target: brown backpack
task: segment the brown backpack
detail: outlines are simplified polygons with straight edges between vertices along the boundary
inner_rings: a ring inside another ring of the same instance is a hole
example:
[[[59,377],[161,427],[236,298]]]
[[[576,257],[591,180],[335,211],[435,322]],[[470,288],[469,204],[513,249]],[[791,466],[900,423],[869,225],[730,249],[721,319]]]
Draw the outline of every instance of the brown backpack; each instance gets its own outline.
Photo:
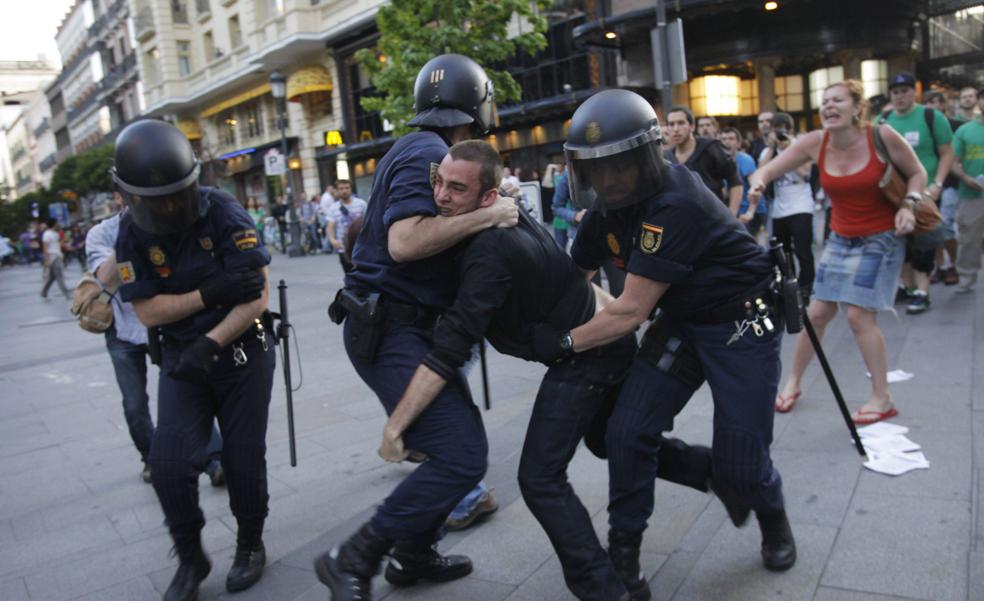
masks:
[[[114,316],[112,306],[112,300],[119,286],[119,282],[114,282],[110,287],[105,289],[92,272],[86,271],[74,289],[73,302],[71,309],[72,314],[78,317],[80,328],[93,333],[103,333],[113,324]]]

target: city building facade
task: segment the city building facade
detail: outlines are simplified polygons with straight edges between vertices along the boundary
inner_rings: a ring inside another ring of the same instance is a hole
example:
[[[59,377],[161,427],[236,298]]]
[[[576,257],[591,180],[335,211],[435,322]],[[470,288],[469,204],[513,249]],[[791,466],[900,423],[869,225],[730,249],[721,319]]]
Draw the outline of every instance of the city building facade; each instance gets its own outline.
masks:
[[[43,56],[34,61],[0,61],[0,199],[13,200],[17,195],[17,177],[11,161],[14,143],[21,143],[24,152],[28,152],[27,139],[25,134],[23,113],[31,103],[38,100],[37,91],[58,75],[58,65]],[[21,171],[22,188],[26,186],[27,171],[23,163],[24,157],[17,152]],[[18,129],[10,134],[17,140],[12,141],[7,138],[7,128]]]

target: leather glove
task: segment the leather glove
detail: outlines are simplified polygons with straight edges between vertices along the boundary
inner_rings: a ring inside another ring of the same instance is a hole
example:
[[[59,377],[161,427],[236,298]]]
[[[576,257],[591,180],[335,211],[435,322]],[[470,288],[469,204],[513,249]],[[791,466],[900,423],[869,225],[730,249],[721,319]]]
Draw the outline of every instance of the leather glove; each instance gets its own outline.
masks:
[[[573,352],[562,348],[560,343],[561,337],[565,334],[560,332],[550,324],[541,322],[534,325],[532,333],[532,342],[533,358],[537,361],[549,365],[554,364],[573,354]]]
[[[262,274],[254,270],[246,269],[240,269],[235,271],[221,272],[208,280],[199,288],[205,308],[224,306],[230,307],[260,298],[265,285],[265,280]]]
[[[180,380],[196,383],[207,383],[210,374],[214,366],[218,361],[218,354],[221,349],[220,345],[209,337],[203,335],[198,338],[182,352],[177,363],[168,373],[170,377]]]

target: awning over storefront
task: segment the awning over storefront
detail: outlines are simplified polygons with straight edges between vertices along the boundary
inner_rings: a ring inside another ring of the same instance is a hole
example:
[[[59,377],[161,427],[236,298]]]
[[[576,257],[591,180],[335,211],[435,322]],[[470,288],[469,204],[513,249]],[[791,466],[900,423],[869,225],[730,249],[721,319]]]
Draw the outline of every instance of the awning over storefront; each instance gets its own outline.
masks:
[[[265,83],[256,87],[219,102],[208,107],[200,113],[200,118],[207,118],[233,107],[263,95],[270,92],[270,83]]]
[[[197,120],[191,119],[179,120],[176,127],[183,133],[188,140],[193,141],[203,138]]]
[[[333,83],[331,75],[327,68],[322,65],[315,64],[302,67],[288,77],[286,98],[292,102],[300,102],[303,95],[316,94],[320,96],[329,94],[333,89]]]

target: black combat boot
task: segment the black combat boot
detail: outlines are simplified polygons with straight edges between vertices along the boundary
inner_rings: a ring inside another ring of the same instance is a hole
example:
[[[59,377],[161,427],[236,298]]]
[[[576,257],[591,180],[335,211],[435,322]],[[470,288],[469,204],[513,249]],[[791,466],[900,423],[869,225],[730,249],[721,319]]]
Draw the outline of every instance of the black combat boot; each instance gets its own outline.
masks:
[[[393,542],[377,535],[368,522],[355,534],[340,546],[335,547],[315,560],[314,564],[318,579],[330,589],[332,601],[372,601],[371,590],[371,579],[378,571],[383,557],[392,546]]]
[[[709,488],[718,498],[724,506],[732,523],[738,528],[742,527],[746,522],[750,514],[750,508],[731,487],[718,482],[713,479],[709,479],[708,484]]]
[[[237,544],[234,561],[227,576],[226,589],[230,592],[236,592],[245,590],[253,586],[261,578],[266,561],[265,548],[261,539],[253,541],[237,541]]]
[[[396,586],[411,586],[421,579],[429,580],[435,582],[447,582],[466,576],[472,572],[473,566],[471,561],[468,557],[461,555],[442,556],[436,549],[436,545],[423,548],[415,548],[406,543],[399,543],[393,549],[390,560],[384,573],[386,580]]]
[[[632,601],[648,601],[651,597],[651,592],[647,581],[641,569],[639,561],[642,533],[634,534],[612,529],[609,533],[609,545],[608,554]]]
[[[762,535],[761,553],[765,567],[771,571],[784,571],[792,567],[796,560],[796,550],[795,543],[785,511],[781,509],[778,513],[768,514],[756,513]]]
[[[180,561],[178,568],[164,596],[162,601],[197,601],[199,585],[210,573],[211,563],[201,547],[200,536],[196,535],[187,539],[176,540],[175,549]]]

